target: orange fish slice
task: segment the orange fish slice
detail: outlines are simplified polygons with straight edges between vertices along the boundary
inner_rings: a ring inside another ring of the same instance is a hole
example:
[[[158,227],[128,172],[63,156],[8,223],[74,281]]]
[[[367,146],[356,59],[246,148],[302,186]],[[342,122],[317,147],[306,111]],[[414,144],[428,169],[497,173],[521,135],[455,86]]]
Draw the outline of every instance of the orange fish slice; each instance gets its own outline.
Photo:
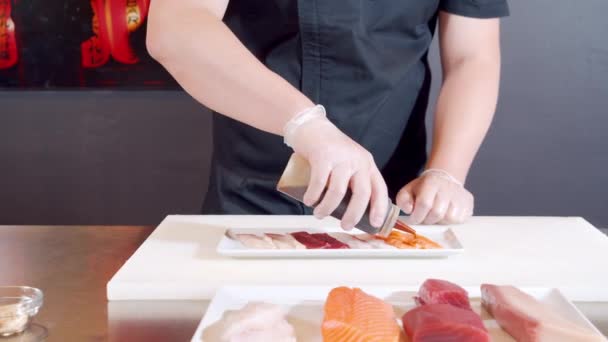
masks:
[[[398,248],[403,249],[433,249],[442,248],[442,246],[435,242],[419,234],[415,236],[411,234],[407,233],[402,233],[398,231],[392,231],[387,238],[383,238],[379,236],[376,237],[383,240],[387,243]]]
[[[336,287],[329,293],[324,308],[325,314],[322,326],[323,342],[393,342],[401,341],[401,331],[396,321],[395,314],[392,306],[378,298],[365,293],[360,288]]]

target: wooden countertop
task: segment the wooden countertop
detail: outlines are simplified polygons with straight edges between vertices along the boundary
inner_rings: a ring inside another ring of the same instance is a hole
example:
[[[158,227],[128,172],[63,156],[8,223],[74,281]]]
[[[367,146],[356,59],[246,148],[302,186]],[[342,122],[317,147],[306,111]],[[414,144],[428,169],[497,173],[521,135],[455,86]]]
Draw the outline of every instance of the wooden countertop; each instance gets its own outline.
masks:
[[[45,303],[30,329],[19,341],[36,341],[35,337],[45,336],[47,341],[189,341],[203,315],[208,303],[204,301],[124,301],[108,303],[106,296],[106,284],[125,261],[153,231],[153,227],[129,226],[0,226],[0,285],[26,285],[41,288],[45,296]],[[604,334],[608,334],[608,303],[577,303],[577,305]],[[18,340],[9,338],[0,340],[4,342]],[[33,339],[24,339],[31,335]]]

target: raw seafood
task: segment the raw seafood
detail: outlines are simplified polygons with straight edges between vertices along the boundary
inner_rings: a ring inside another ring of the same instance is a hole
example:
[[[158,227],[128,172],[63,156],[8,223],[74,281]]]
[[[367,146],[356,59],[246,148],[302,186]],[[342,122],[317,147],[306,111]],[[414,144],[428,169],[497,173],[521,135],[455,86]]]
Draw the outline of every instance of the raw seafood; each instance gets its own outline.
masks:
[[[401,332],[396,320],[392,306],[378,298],[367,294],[358,288],[339,287],[331,290],[327,298],[324,309],[325,314],[322,326],[323,342],[347,342],[351,341],[368,342],[388,342],[400,340]]]
[[[402,319],[403,326],[406,333],[412,342],[430,342],[439,341],[462,342],[486,342],[490,341],[490,337],[479,315],[468,309],[464,309],[448,304],[427,304],[415,308],[407,312]]]
[[[331,236],[340,241],[348,245],[352,249],[372,249],[374,248],[371,244],[356,237],[348,233],[342,232],[336,232],[334,233],[330,233],[330,237]]]
[[[226,233],[228,237],[234,240],[241,242],[245,246],[249,248],[266,249],[276,249],[277,247],[273,244],[272,239],[264,234],[260,235],[241,233],[236,233],[230,230],[229,229]]]
[[[325,249],[330,248],[331,244],[321,239],[316,238],[307,232],[303,231],[299,232],[290,233],[297,241],[305,245],[307,249]]]
[[[359,234],[355,236],[361,240],[366,242],[373,246],[373,248],[380,249],[397,249],[396,247],[388,244],[381,239],[378,238],[372,235],[366,234]]]
[[[231,312],[226,315],[224,319],[224,329],[221,335],[221,342],[266,342],[270,341],[283,342],[295,342],[296,340],[293,327],[287,322],[285,310],[280,306],[272,304],[256,302],[250,302],[241,309],[235,312]]]
[[[442,246],[435,242],[419,234],[415,236],[413,234],[398,232],[400,231],[393,230],[387,238],[377,237],[383,239],[387,243],[398,248],[403,249],[433,249],[442,248]]]
[[[280,249],[306,249],[306,247],[295,239],[294,237],[289,234],[269,234],[271,233],[265,235],[269,236],[272,240],[273,244]]]
[[[483,284],[481,288],[482,296],[482,305],[491,314],[501,327],[519,342],[555,342],[566,341],[570,342],[597,341],[607,341],[596,333],[569,321],[556,314],[555,311],[541,303],[531,296],[512,286],[502,286]]]
[[[334,249],[349,249],[350,247],[346,244],[334,238],[326,233],[313,233],[315,234],[310,234],[316,239],[324,241],[330,244],[331,245],[327,248]]]
[[[418,295],[416,298],[417,303],[421,305],[430,304],[448,304],[465,309],[471,309],[468,293],[461,287],[448,281],[436,279],[427,279],[421,286],[419,290]]]

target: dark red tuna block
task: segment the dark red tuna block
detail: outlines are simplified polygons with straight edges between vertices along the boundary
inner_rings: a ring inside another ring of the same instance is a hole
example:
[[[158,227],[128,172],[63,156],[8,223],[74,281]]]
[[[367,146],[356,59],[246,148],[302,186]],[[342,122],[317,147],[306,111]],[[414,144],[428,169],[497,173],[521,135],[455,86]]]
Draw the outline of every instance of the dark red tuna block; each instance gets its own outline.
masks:
[[[419,305],[432,304],[449,304],[456,307],[467,309],[471,309],[468,293],[461,287],[448,281],[436,279],[428,279],[420,287],[416,300]]]
[[[313,233],[315,234],[311,234],[314,238],[318,239],[330,244],[329,248],[334,249],[349,249],[350,247],[346,244],[325,233]]]
[[[324,249],[331,248],[331,244],[323,240],[318,239],[309,233],[304,231],[300,232],[295,232],[291,234],[296,240],[304,245],[308,249]]]
[[[427,304],[415,308],[409,311],[402,317],[403,327],[411,342],[487,342],[491,341],[490,337],[479,315],[468,309],[464,309],[448,304]]]

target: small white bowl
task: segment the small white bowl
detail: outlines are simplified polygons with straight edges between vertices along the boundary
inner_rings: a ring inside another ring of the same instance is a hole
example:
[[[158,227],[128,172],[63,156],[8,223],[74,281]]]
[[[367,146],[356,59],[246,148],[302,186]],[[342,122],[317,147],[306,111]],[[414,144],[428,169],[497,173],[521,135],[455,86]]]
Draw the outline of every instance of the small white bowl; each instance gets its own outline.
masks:
[[[9,336],[23,332],[29,325],[32,319],[38,312],[43,303],[43,295],[42,291],[36,288],[21,286],[0,286],[0,336]]]

